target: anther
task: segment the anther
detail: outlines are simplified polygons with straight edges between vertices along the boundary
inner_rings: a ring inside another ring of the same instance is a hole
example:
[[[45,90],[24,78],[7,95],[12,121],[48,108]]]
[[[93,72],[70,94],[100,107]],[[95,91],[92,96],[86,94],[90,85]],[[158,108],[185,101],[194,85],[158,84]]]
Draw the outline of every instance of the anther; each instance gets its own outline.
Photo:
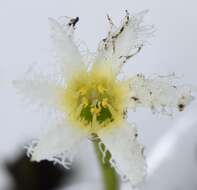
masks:
[[[103,98],[101,105],[105,108],[108,106],[108,99],[107,98]]]

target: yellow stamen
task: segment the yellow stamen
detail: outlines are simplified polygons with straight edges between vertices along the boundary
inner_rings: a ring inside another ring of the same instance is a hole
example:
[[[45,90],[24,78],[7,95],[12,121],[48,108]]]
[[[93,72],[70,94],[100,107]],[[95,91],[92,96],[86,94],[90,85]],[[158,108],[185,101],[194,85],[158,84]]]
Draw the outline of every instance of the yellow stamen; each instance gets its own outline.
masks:
[[[108,106],[108,99],[107,98],[103,98],[101,105],[105,108]]]

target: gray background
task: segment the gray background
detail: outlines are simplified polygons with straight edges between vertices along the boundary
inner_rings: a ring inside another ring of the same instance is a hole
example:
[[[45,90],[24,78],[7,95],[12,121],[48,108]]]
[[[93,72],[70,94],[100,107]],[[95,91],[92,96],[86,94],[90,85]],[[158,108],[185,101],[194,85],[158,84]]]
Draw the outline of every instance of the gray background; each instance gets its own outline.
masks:
[[[131,13],[147,9],[151,10],[146,17],[145,22],[149,24],[154,24],[157,30],[154,38],[150,39],[150,43],[144,48],[142,52],[131,60],[124,70],[128,73],[161,74],[168,74],[174,72],[179,76],[183,76],[180,82],[196,85],[197,66],[196,65],[197,55],[196,51],[197,37],[197,26],[196,22],[197,14],[196,8],[197,4],[195,0],[125,0],[118,1],[114,0],[85,0],[81,1],[77,0],[68,1],[64,0],[34,0],[30,1],[26,0],[0,0],[0,130],[0,189],[2,189],[8,184],[10,180],[1,164],[6,160],[11,160],[12,157],[20,152],[19,147],[23,145],[28,140],[36,137],[39,133],[42,125],[40,116],[33,111],[27,111],[21,104],[19,99],[15,93],[15,89],[10,85],[10,81],[16,79],[24,73],[30,64],[38,58],[48,42],[48,25],[47,18],[52,17],[56,18],[62,16],[80,17],[80,21],[77,28],[76,37],[84,41],[91,51],[95,51],[99,40],[105,36],[107,31],[106,13],[110,14],[117,24],[124,15],[124,10],[128,9]],[[196,190],[197,186],[197,119],[196,115],[197,107],[197,103],[195,102],[182,113],[175,114],[174,120],[166,116],[156,115],[152,115],[148,110],[139,110],[135,113],[129,114],[129,120],[136,122],[140,133],[140,140],[146,147],[146,152],[148,164],[148,177],[145,183],[141,189],[146,190]],[[75,161],[81,163],[82,167],[78,176],[76,184],[66,189],[70,190],[81,189],[101,189],[99,170],[96,163],[92,148],[87,142],[87,149],[82,148]],[[123,184],[121,188],[125,190],[129,188],[128,184]]]

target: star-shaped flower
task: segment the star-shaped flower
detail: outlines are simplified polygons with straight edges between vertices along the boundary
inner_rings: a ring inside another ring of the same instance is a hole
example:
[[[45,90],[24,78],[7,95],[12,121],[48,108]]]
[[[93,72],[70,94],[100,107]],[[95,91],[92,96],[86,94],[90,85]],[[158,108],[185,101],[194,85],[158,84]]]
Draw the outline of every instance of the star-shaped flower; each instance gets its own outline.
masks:
[[[69,167],[77,150],[77,146],[87,138],[96,137],[100,139],[100,145],[104,144],[106,148],[103,155],[107,149],[111,155],[110,163],[122,176],[127,178],[134,185],[140,184],[146,173],[146,166],[143,151],[143,146],[139,144],[137,137],[138,135],[135,126],[127,121],[127,115],[128,111],[132,111],[139,107],[146,107],[155,112],[171,113],[174,108],[182,112],[185,107],[192,99],[191,93],[189,88],[182,85],[177,86],[173,82],[173,77],[157,77],[147,78],[141,74],[137,74],[131,77],[121,77],[120,73],[123,65],[143,48],[146,38],[152,34],[153,30],[151,26],[143,25],[143,18],[146,11],[131,15],[126,11],[126,15],[119,27],[116,27],[109,16],[110,29],[106,38],[100,41],[95,57],[90,61],[86,62],[73,39],[73,34],[78,18],[71,19],[67,25],[63,25],[59,22],[53,19],[49,19],[51,30],[51,38],[54,46],[55,58],[55,62],[44,68],[37,71],[35,69],[23,79],[15,82],[17,88],[34,102],[40,103],[55,111],[57,116],[54,121],[54,126],[50,126],[45,134],[35,143],[33,143],[28,152],[34,161],[49,160],[61,163],[66,167]]]

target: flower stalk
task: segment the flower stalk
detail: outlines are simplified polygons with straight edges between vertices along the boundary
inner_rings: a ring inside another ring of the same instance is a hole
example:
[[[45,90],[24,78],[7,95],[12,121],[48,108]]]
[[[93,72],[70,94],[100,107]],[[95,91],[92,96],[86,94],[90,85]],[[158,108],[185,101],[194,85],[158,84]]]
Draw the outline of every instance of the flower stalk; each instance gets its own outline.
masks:
[[[119,179],[117,174],[115,170],[111,165],[109,162],[111,156],[108,150],[106,153],[105,158],[103,161],[103,157],[102,153],[99,148],[99,144],[100,140],[99,139],[95,139],[93,142],[99,165],[100,165],[101,173],[103,179],[104,187],[105,190],[119,190],[120,188]],[[103,147],[101,148],[104,148],[104,144]]]

